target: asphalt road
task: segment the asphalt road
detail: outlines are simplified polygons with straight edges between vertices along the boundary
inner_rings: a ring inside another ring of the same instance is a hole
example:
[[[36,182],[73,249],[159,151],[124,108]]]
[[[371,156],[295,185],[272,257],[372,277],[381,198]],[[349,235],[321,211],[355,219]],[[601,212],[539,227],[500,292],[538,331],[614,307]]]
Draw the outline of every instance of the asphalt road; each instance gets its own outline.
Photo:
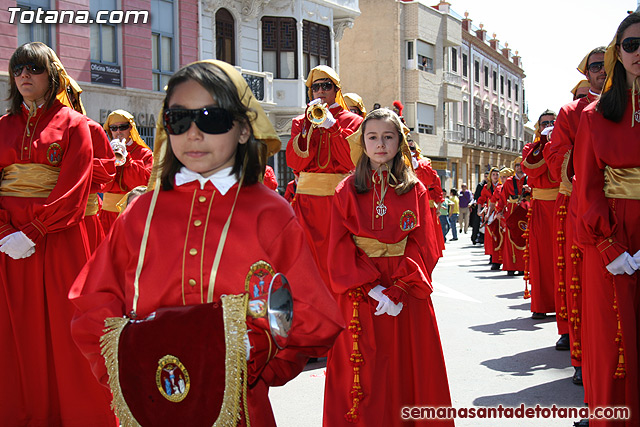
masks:
[[[448,374],[453,408],[505,407],[534,406],[583,407],[583,387],[572,384],[573,369],[570,365],[569,352],[555,351],[555,343],[558,338],[554,316],[541,320],[531,320],[529,300],[523,300],[524,283],[521,276],[511,277],[500,271],[492,271],[481,246],[471,246],[467,235],[462,234],[459,241],[447,243],[447,250],[434,271],[434,292],[432,296],[437,317]],[[279,427],[321,426],[324,383],[324,364],[322,360],[308,366],[298,377],[284,386],[271,389],[270,396],[277,422]],[[532,419],[458,419],[455,426],[571,426],[578,418]]]

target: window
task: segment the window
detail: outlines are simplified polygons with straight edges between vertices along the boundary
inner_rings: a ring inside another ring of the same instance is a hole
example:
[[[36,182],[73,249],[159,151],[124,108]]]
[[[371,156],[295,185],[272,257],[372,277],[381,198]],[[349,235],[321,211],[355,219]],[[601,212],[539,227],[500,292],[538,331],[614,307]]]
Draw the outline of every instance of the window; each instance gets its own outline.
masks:
[[[488,66],[484,66],[484,85],[487,89],[489,86],[489,68]]]
[[[467,54],[462,53],[462,71],[463,77],[467,78],[468,76],[468,58]]]
[[[407,60],[413,60],[414,58],[414,45],[413,41],[408,41],[407,44]]]
[[[504,95],[504,77],[502,74],[500,77],[500,95]]]
[[[510,100],[511,99],[512,89],[511,91],[512,87],[511,84],[511,80],[508,80],[507,83],[507,96]]]
[[[480,71],[480,65],[478,60],[474,61],[474,81],[479,84],[480,80],[480,75],[479,77]]]
[[[434,73],[434,46],[423,41],[417,40],[418,68],[423,71]]]
[[[458,61],[457,53],[457,49],[453,48],[451,48],[451,71],[455,73],[457,73],[457,59]]]
[[[492,85],[493,92],[497,92],[497,71],[493,71],[493,87]]]
[[[155,126],[143,126],[137,125],[136,128],[139,134],[146,144],[153,150],[154,146],[155,132]]]
[[[295,178],[293,171],[287,166],[286,157],[286,151],[282,150],[275,154],[275,158],[274,162],[278,167],[274,166],[274,168],[280,188],[286,188],[287,184]]]
[[[51,46],[51,25],[49,24],[39,23],[25,24],[18,22],[18,46],[32,42],[39,41]],[[46,10],[50,10],[50,4],[49,0],[19,0],[17,5],[22,11],[29,10],[33,10],[35,15],[35,10],[39,8]]]
[[[90,41],[91,61],[102,63],[114,64],[118,64],[117,49],[117,33],[115,25],[103,23],[90,24]],[[115,0],[90,0],[90,11],[92,20],[96,18],[96,13],[100,10],[117,10],[117,5]]]
[[[224,61],[235,66],[235,25],[233,17],[229,11],[221,7],[216,13],[215,17],[216,39],[216,59]]]
[[[427,134],[435,134],[435,106],[419,103],[417,103],[417,109],[418,133]]]
[[[515,84],[515,91],[514,89],[515,95],[515,101],[518,101],[518,97],[519,85],[517,84]]]
[[[319,65],[326,65],[331,66],[331,44],[330,31],[329,27],[307,21],[303,21],[303,57],[304,75],[308,76],[310,70]]]
[[[158,19],[152,19],[152,58],[153,90],[160,91],[165,87],[174,71],[174,5],[172,0],[151,0],[151,15]]]
[[[274,78],[283,79],[293,79],[297,78],[297,63],[296,52],[297,48],[296,37],[296,21],[292,18],[264,17],[262,19],[263,71],[269,72],[273,73]]]
[[[480,183],[482,180],[480,173],[480,165],[476,164],[475,167],[476,185]]]

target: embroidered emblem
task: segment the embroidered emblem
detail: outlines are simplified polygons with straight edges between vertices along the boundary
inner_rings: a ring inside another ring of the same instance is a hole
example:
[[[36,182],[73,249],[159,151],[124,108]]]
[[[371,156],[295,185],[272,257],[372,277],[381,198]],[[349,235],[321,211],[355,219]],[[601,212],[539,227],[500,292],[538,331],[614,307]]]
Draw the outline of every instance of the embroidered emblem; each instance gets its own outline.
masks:
[[[57,143],[52,143],[49,147],[47,151],[47,159],[50,164],[54,166],[58,165],[62,160],[62,154],[63,156],[62,147]]]
[[[533,153],[534,156],[538,156],[540,152],[540,148],[538,148],[534,150]]]
[[[527,221],[523,220],[517,222],[519,223],[517,224],[519,229],[524,232],[527,231]]]
[[[250,290],[250,298],[256,298],[268,291],[268,287],[275,273],[275,272],[271,265],[265,261],[261,260],[252,265],[245,279],[245,288]]]
[[[640,110],[636,111],[635,110],[634,117],[635,121],[639,123],[640,123]]]
[[[410,210],[406,210],[402,215],[400,221],[400,227],[402,231],[408,231],[414,229],[417,223],[417,219],[415,214],[411,211]]]
[[[185,367],[178,358],[172,355],[167,355],[158,360],[158,367],[156,373],[156,385],[163,397],[172,402],[179,402],[185,399],[190,389],[190,377]]]

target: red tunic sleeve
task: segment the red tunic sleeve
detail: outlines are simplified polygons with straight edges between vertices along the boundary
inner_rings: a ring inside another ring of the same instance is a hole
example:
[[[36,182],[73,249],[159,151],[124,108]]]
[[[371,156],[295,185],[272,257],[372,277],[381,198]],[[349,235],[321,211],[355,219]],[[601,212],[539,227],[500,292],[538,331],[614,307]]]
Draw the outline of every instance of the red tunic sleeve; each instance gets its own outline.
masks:
[[[112,181],[116,174],[115,157],[106,134],[101,126],[91,119],[87,118],[92,140],[94,156],[93,163],[92,185],[91,192],[97,192],[101,190],[104,185]]]
[[[565,154],[569,152],[573,147],[573,142],[575,138],[575,134],[578,123],[572,123],[570,117],[572,112],[579,101],[577,100],[562,107],[556,119],[550,142],[546,144],[543,150],[543,156],[548,168],[551,178],[557,181],[561,181],[562,166],[565,159]]]
[[[153,155],[151,150],[134,143],[135,147],[130,151],[128,153],[127,159],[125,164],[121,166],[116,178],[122,190],[127,192],[136,187],[142,185],[147,185],[151,172],[153,161]]]
[[[492,197],[492,193],[489,188],[490,183],[486,183],[488,184],[485,184],[482,190],[480,198],[478,200],[478,205],[483,206],[487,205]]]
[[[273,190],[277,190],[278,186],[278,183],[273,169],[271,166],[267,165],[265,171],[263,182],[269,189]]]

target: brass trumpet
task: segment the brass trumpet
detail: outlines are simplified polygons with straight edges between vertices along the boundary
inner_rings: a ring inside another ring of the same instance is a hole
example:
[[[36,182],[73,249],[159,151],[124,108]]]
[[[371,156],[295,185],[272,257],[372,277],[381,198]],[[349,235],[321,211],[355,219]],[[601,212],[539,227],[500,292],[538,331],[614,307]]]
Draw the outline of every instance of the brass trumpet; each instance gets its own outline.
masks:
[[[325,121],[327,117],[327,103],[318,103],[309,107],[307,111],[307,119],[311,122],[313,126],[317,127],[322,125]]]

